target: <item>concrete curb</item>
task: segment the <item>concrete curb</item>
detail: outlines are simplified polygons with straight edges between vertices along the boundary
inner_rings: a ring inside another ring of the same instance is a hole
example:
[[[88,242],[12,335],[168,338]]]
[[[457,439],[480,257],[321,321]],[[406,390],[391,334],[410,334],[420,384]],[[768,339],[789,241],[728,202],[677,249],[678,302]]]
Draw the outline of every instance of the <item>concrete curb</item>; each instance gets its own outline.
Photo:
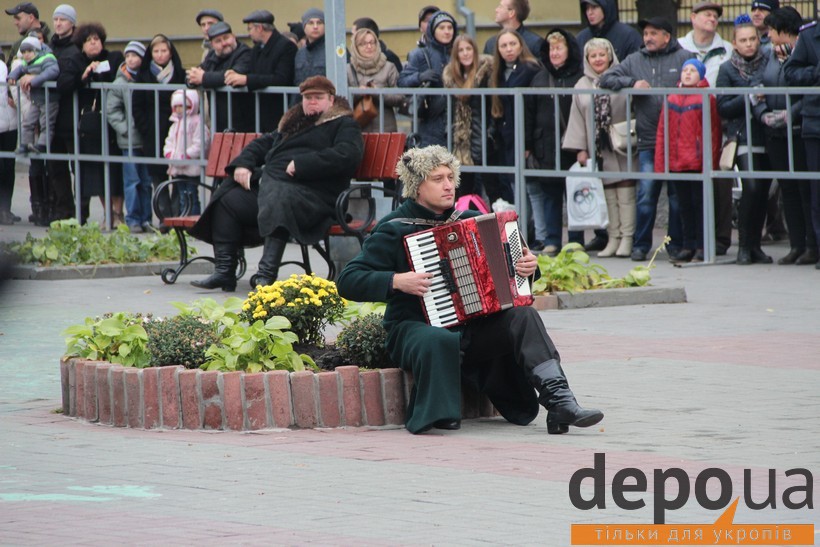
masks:
[[[64,266],[52,266],[46,267],[27,265],[18,265],[11,268],[11,279],[38,280],[59,280],[94,279],[160,275],[163,270],[168,268],[174,269],[180,264],[177,262],[157,262],[153,263],[108,264],[90,265]],[[208,274],[213,271],[213,264],[207,261],[202,260],[191,263],[183,273],[197,275]]]
[[[314,373],[277,371],[253,373],[188,370],[180,366],[134,369],[99,361],[68,359],[60,362],[63,414],[86,422],[141,429],[170,429],[246,431],[275,428],[326,428],[372,426],[403,426],[413,376],[399,368],[367,370],[354,366],[339,367],[334,371]],[[492,417],[497,414],[488,399],[462,386],[462,414],[464,418]]]
[[[593,290],[575,293],[561,292],[554,294],[536,296],[534,306],[538,311],[562,309],[580,309],[594,307],[680,303],[686,303],[687,299],[685,287],[635,287],[633,288],[624,288]]]

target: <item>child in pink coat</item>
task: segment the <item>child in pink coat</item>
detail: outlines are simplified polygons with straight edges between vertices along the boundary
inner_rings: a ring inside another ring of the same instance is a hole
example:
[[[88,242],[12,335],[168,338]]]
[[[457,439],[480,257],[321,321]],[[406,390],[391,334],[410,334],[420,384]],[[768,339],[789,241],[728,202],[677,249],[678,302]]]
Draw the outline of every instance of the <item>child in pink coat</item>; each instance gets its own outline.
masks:
[[[172,94],[171,103],[172,107],[171,124],[164,146],[164,156],[168,159],[198,159],[207,157],[210,134],[207,125],[203,124],[199,111],[199,96],[195,90],[177,90]],[[173,164],[168,167],[167,173],[170,177],[182,181],[177,184],[180,205],[180,214],[199,215],[201,211],[201,206],[198,195],[197,184],[200,179],[200,167],[196,165],[185,165]]]

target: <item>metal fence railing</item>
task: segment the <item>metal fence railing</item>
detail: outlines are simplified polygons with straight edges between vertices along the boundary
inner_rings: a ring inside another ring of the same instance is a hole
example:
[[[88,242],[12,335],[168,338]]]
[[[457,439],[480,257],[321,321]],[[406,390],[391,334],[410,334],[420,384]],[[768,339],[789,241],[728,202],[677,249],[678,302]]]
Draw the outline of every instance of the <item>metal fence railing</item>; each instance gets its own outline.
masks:
[[[540,97],[551,101],[555,120],[560,120],[558,96],[610,93],[603,90],[543,88],[467,89],[391,88],[350,88],[350,97],[367,94],[375,97],[381,112],[385,107],[384,102],[386,95],[403,94],[410,103],[419,103],[426,96],[436,95],[446,99],[446,107],[441,120],[446,132],[446,145],[452,149],[453,140],[452,123],[456,96],[479,96],[481,100],[481,122],[484,136],[492,121],[486,115],[492,96],[511,96],[514,109],[514,161],[512,165],[499,165],[489,149],[486,137],[482,145],[481,162],[461,168],[466,172],[512,175],[515,201],[523,225],[527,224],[527,196],[525,186],[526,177],[551,177],[564,178],[584,175],[564,169],[528,169],[525,164],[525,96]],[[715,262],[715,243],[713,181],[719,179],[761,178],[761,172],[752,164],[747,171],[720,171],[710,146],[711,111],[704,107],[702,117],[704,133],[702,142],[707,143],[703,150],[703,174],[669,173],[667,164],[663,173],[640,173],[637,160],[630,155],[626,172],[598,171],[600,178],[619,179],[651,179],[669,181],[704,180],[704,253],[706,262]],[[179,85],[148,84],[137,86],[123,86],[112,84],[92,84],[91,88],[100,90],[102,102],[103,130],[103,148],[100,154],[81,154],[79,140],[75,137],[73,153],[55,154],[50,149],[38,159],[70,161],[73,167],[76,211],[79,219],[83,161],[104,162],[106,203],[110,207],[110,165],[134,162],[134,158],[110,153],[107,136],[109,131],[105,110],[108,92],[113,89],[123,89],[127,92],[150,91],[158,96],[159,92],[186,88]],[[760,88],[737,88],[725,89],[703,88],[643,89],[624,88],[618,93],[627,97],[628,112],[632,112],[634,103],[644,96],[666,96],[670,94],[743,96],[745,101],[747,134],[751,134],[752,108],[749,97],[760,93]],[[198,166],[204,180],[207,155],[204,148],[199,158],[184,160],[167,160],[161,153],[165,135],[155,134],[156,150],[139,159],[139,163],[166,166],[172,164]],[[298,95],[298,89],[291,87],[274,87],[254,93],[254,100],[243,104],[255,109],[256,128],[259,127],[259,94],[266,93],[280,93],[284,108],[290,96]],[[787,110],[791,110],[793,100],[800,96],[820,94],[820,88],[765,88],[765,94],[788,96]],[[765,177],[780,181],[816,179],[817,173],[797,172],[791,162],[789,171],[765,171]],[[236,93],[231,87],[218,90],[197,91],[208,98],[211,127],[215,127],[218,104],[216,93]],[[541,129],[554,132],[555,147],[553,151],[556,165],[561,165],[561,127],[557,122],[553,127]],[[420,120],[415,115],[408,117],[399,116],[402,124],[412,132],[419,131]],[[787,134],[789,152],[803,143],[794,139],[790,115]],[[590,157],[595,157],[595,142],[591,137],[588,148]],[[588,135],[595,135],[591,116],[587,121]],[[75,97],[73,115],[76,123],[79,118],[78,104]],[[0,152],[0,157],[14,157],[14,152]],[[666,159],[668,155],[669,137],[665,134]],[[234,112],[229,108],[228,121],[230,126]],[[384,130],[384,117],[380,116],[380,131]],[[660,115],[669,116],[665,106]],[[159,127],[158,117],[154,126]]]

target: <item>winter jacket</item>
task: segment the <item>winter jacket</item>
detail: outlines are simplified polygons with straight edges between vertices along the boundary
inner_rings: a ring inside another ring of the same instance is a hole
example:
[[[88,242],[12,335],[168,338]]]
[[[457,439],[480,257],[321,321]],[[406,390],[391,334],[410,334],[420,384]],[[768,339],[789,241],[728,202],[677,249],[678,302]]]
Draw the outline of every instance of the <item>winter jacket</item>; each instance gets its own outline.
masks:
[[[295,69],[294,80],[294,85],[300,85],[303,81],[312,76],[317,75],[326,76],[325,35],[314,42],[309,43],[302,47],[296,52],[294,62]]]
[[[673,36],[666,48],[656,52],[649,52],[644,46],[637,52],[630,55],[619,64],[613,66],[601,76],[599,83],[601,88],[617,91],[624,88],[631,87],[639,80],[646,80],[652,88],[674,88],[679,80],[682,63],[696,55],[682,48]],[[637,95],[632,98],[635,112],[638,150],[650,150],[654,148],[659,114],[663,104],[663,97],[659,95]]]
[[[367,75],[356,69],[351,61],[347,66],[347,72],[348,86],[353,87],[364,86],[378,88],[392,88],[397,87],[399,75],[394,64],[388,61],[384,55],[380,68],[376,73]],[[397,124],[394,108],[402,105],[405,100],[404,95],[398,94],[383,95],[384,107],[382,113],[384,120],[384,132],[397,132]],[[364,128],[362,132],[379,132],[381,118],[377,116]],[[373,95],[374,104],[379,108],[379,96]],[[363,95],[357,95],[353,97],[355,103]]]
[[[175,106],[183,104],[183,94],[186,107],[185,117],[173,111],[170,118],[171,124],[164,146],[164,158],[177,160],[206,158],[208,153],[210,134],[207,125],[203,124],[199,111],[199,97],[196,91],[190,90],[175,90],[172,95],[172,111]],[[177,165],[171,164],[168,168],[167,172],[170,177],[183,176],[199,177],[200,173],[200,167],[196,165]],[[204,130],[204,142],[202,134]]]
[[[170,127],[171,97],[173,90],[147,90],[141,91],[138,85],[132,94],[134,123],[142,137],[143,145],[143,154],[147,157],[161,157],[163,140]],[[141,67],[134,80],[138,84],[142,83],[153,84],[159,83],[156,77],[151,71],[152,56],[149,48],[144,56]],[[173,73],[168,84],[184,84],[186,73],[175,46],[171,44],[171,59],[168,63],[173,66]],[[164,169],[162,165],[152,169],[152,174],[156,178],[164,177]]]
[[[555,169],[555,101],[558,100],[559,124],[558,138],[559,144],[566,130],[572,104],[572,95],[524,95],[524,105],[526,109],[524,139],[525,147],[535,158],[542,169]],[[545,42],[540,54],[545,67],[533,77],[530,87],[548,87],[573,88],[583,74],[584,57],[574,36],[561,29],[552,29],[547,32],[547,37],[553,32],[560,32],[566,40],[569,50],[566,62],[556,69],[549,57],[549,44]],[[566,165],[559,166],[559,168],[568,169],[572,162]]]
[[[500,97],[503,108],[503,116],[498,120],[502,145],[509,150],[513,148],[515,136],[515,120],[514,97],[511,95],[504,95]],[[508,88],[522,88],[531,87],[533,80],[538,73],[546,70],[539,64],[516,62],[515,67],[501,87]]]
[[[444,68],[450,59],[451,44],[445,45],[436,41],[432,34],[431,30],[428,26],[425,46],[416,48],[409,53],[407,63],[398,78],[398,86],[411,88],[426,87],[436,88],[442,86],[442,76]],[[443,95],[434,94],[421,96],[417,96],[417,104],[420,111],[425,110],[419,117],[419,126],[418,130],[421,140],[421,147],[435,144],[447,146],[446,116],[447,100]],[[431,68],[437,76],[437,80],[422,82],[420,75]],[[426,110],[421,106],[424,102],[428,103]]]
[[[675,94],[667,96],[669,152],[669,172],[701,172],[703,168],[703,154],[704,148],[702,114],[703,101],[701,95],[690,95]],[[712,151],[713,165],[718,162],[722,142],[721,123],[717,109],[717,101],[713,95],[709,95]],[[662,110],[659,119],[655,151],[655,172],[665,172],[664,115]],[[696,87],[708,89],[709,83],[703,78]]]
[[[696,54],[697,59],[704,63],[706,67],[706,79],[711,87],[716,87],[717,77],[720,65],[731,57],[733,49],[731,42],[724,40],[720,35],[716,33],[711,43],[704,48],[700,48],[695,44],[694,37],[694,31],[691,31],[678,41],[681,47]]]
[[[783,68],[785,79],[789,86],[811,87],[820,86],[820,27],[814,22],[804,26],[800,33],[794,50]],[[820,95],[808,95],[803,98],[801,111],[802,115],[802,138],[820,139]]]
[[[562,147],[566,150],[580,151],[584,150],[591,154],[591,143],[594,139],[594,135],[588,135],[588,117],[594,117],[594,106],[592,94],[573,95],[572,104],[568,125],[563,141]],[[602,160],[602,170],[626,172],[628,167],[627,157],[618,154],[610,148],[596,151]],[[610,105],[612,117],[612,124],[626,121],[627,115],[626,95],[612,94],[610,98]],[[600,88],[599,84],[600,76],[595,72],[586,59],[584,59],[584,74],[575,85],[575,89],[585,89],[594,90]],[[616,183],[620,179],[603,179],[605,184]],[[618,65],[619,61],[615,55],[610,69]]]
[[[73,44],[72,35],[61,38],[54,33],[49,44],[52,52],[58,60],[60,73],[57,79],[57,91],[59,95],[59,108],[55,128],[55,137],[65,140],[69,143],[73,142],[75,130],[74,113],[74,93],[79,87],[82,73],[86,65],[83,65],[83,56],[79,48]]]
[[[142,149],[143,144],[142,137],[134,123],[132,90],[119,88],[109,90],[107,95],[106,114],[107,120],[115,134],[118,146],[123,150]],[[127,70],[125,63],[122,63],[119,68],[114,83],[120,85],[126,85],[134,82],[134,77]],[[129,130],[130,132],[131,145],[129,148]]]
[[[747,132],[747,125],[746,102],[750,99],[744,94],[737,95],[719,95],[717,101],[719,114],[726,123],[726,132],[728,137],[737,137],[738,145],[745,145],[749,143]],[[762,63],[757,72],[751,75],[750,79],[743,78],[738,70],[730,61],[726,61],[719,69],[717,88],[748,87],[754,87],[762,85],[762,79],[767,63]],[[753,115],[749,121],[752,133],[751,144],[755,146],[764,146],[765,140],[764,125]]]
[[[522,24],[515,30],[520,35],[532,54],[537,57],[543,46],[545,39],[527,28]],[[498,36],[496,35],[490,37],[485,44],[483,53],[489,55],[494,55]]]
[[[34,76],[31,82],[31,92],[30,94],[32,102],[39,105],[44,105],[46,100],[46,92],[43,86],[46,82],[52,81],[56,82],[60,72],[59,65],[56,57],[50,52],[41,52],[35,59],[30,62],[24,62],[19,65],[9,74],[8,79],[17,81],[24,75],[28,74]],[[52,90],[48,97],[49,102],[55,103],[59,101],[59,95]]]
[[[603,10],[604,14],[604,21],[601,27],[594,28],[590,27],[585,10],[585,1],[580,1],[581,13],[581,22],[587,26],[577,34],[577,40],[582,52],[587,42],[592,38],[604,38],[611,42],[619,59],[624,60],[631,54],[641,49],[644,44],[641,35],[632,27],[619,21],[617,6],[617,0],[596,0]]]
[[[762,76],[762,81],[764,88],[775,87],[788,87],[785,75],[785,64],[788,60],[781,62],[772,48],[769,54],[769,59]],[[787,110],[787,104],[786,95],[772,94],[766,94],[765,99],[753,108],[755,117],[762,122],[761,116],[767,112]],[[803,102],[803,96],[791,95],[791,118],[793,134],[799,135],[801,131]],[[782,128],[774,128],[764,125],[764,130],[767,136],[785,139],[787,131],[785,124]]]
[[[362,158],[364,146],[360,128],[352,117],[352,110],[344,98],[337,96],[334,105],[315,120],[305,116],[301,104],[293,107],[283,116],[277,131],[263,136],[250,143],[225,170],[231,174],[235,168],[262,169],[258,200],[259,210],[258,214],[259,234],[264,237],[270,235],[281,226],[300,242],[311,244],[320,241],[333,221],[336,201],[339,194],[346,189]],[[290,176],[285,171],[291,160],[295,165],[295,176]]]
[[[39,29],[32,28],[24,32],[12,45],[9,51],[8,66],[9,71],[13,69],[12,64],[15,59],[19,58],[19,49],[23,41],[31,31],[37,30],[41,30],[43,35],[43,39],[45,43],[48,43],[51,36],[51,31],[47,24],[43,21],[39,21],[40,25]]]
[[[254,130],[254,104],[250,95],[242,92],[216,92],[216,105],[211,105],[212,112],[215,108],[216,120],[216,126],[215,130],[221,132],[229,128],[241,132],[250,132]],[[206,89],[217,89],[225,86],[225,72],[230,69],[240,74],[249,74],[252,69],[250,48],[243,43],[237,41],[237,48],[229,55],[222,57],[217,56],[215,51],[210,51],[200,66],[205,72],[202,78],[202,87]],[[231,118],[229,124],[229,118],[228,95],[230,95],[231,105]]]
[[[272,35],[265,44],[255,44],[251,52],[251,67],[250,72],[246,73],[248,90],[252,91],[274,86],[292,86],[294,82],[294,61],[297,50],[295,44],[274,29]],[[283,94],[259,93],[259,115],[260,131],[264,133],[269,132],[275,129],[284,111]]]
[[[458,158],[462,165],[478,165],[482,163],[482,149],[487,145],[482,127],[481,97],[476,95],[453,99],[454,108],[452,128],[453,134],[453,153]],[[493,65],[493,57],[486,55],[480,55],[474,80],[471,85],[473,89],[488,88]],[[449,63],[444,69],[443,82],[445,88],[453,88],[457,86]],[[491,123],[490,111],[491,107],[491,101],[485,100],[484,122],[488,129]]]
[[[0,102],[0,133],[4,133],[10,131],[17,131],[17,111],[15,107],[10,104],[8,100],[4,100]],[[6,83],[7,78],[5,77],[8,70],[4,64],[0,63],[0,94],[4,97],[8,96],[8,87]]]

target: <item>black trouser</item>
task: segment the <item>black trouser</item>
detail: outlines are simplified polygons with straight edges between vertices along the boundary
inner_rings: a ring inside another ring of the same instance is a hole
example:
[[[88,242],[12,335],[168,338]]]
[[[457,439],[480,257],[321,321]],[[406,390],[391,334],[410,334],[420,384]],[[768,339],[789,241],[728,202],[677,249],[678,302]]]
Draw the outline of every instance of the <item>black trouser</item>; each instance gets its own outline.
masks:
[[[815,179],[810,181],[810,204],[812,224],[815,232],[816,241],[820,244],[820,180]],[[817,173],[820,169],[820,138],[804,138],[804,143],[805,147],[808,170]]]
[[[49,220],[66,219],[75,216],[75,208],[73,194],[73,186],[69,162],[64,160],[48,160],[47,165],[47,200],[49,212]],[[69,137],[59,135],[54,137],[51,148],[51,152],[57,154],[64,154],[73,153],[73,140]]]
[[[537,415],[538,407],[535,397],[528,403],[519,395],[532,390],[535,382],[531,374],[538,365],[551,360],[560,361],[560,356],[537,311],[530,307],[516,307],[508,310],[469,322],[464,328],[462,340],[462,376],[482,393],[486,394],[504,417],[514,423],[527,424]],[[508,367],[514,363],[524,371],[524,377],[509,374]]]
[[[703,183],[702,179],[685,181],[669,181],[669,184],[674,186],[677,194],[683,234],[683,249],[698,250],[704,249],[703,212]]]
[[[810,190],[810,180],[780,180],[780,184],[783,206],[783,212],[788,230],[791,249],[817,249],[817,241],[812,225]],[[767,137],[766,148],[772,169],[776,171],[791,171],[788,153],[788,142],[785,136],[781,137]],[[795,139],[793,143],[794,172],[807,172],[807,161],[805,148]]]
[[[760,247],[767,208],[769,190],[771,183],[771,179],[752,178],[742,178],[742,192],[738,212],[739,248],[754,249]],[[753,167],[755,172],[770,170],[766,154],[755,153],[753,159]],[[751,167],[748,154],[739,154],[737,158],[737,166],[742,171],[750,171]]]
[[[211,207],[213,208],[212,235],[214,243],[232,243],[239,246],[248,245],[258,245],[262,243],[262,239],[259,234],[258,219],[258,186],[252,186],[249,192],[233,181],[226,181],[222,184],[230,184],[234,186],[227,190]]]
[[[13,156],[9,158],[0,158],[0,212],[10,212],[15,182],[15,160]],[[14,151],[17,143],[17,130],[0,133],[0,151],[7,152]]]

